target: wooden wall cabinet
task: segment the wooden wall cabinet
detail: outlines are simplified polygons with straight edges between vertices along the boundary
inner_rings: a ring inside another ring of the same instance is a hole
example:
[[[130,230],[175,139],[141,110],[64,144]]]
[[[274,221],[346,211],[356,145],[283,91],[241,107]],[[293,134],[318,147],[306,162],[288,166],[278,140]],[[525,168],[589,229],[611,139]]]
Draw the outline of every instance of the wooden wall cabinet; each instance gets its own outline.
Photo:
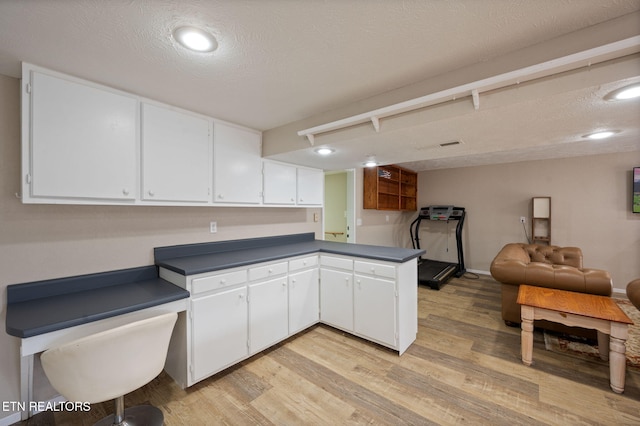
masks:
[[[386,166],[380,166],[364,169],[364,177],[363,208],[368,209],[409,211],[413,211],[417,210],[417,173],[407,170],[395,165],[388,165]]]

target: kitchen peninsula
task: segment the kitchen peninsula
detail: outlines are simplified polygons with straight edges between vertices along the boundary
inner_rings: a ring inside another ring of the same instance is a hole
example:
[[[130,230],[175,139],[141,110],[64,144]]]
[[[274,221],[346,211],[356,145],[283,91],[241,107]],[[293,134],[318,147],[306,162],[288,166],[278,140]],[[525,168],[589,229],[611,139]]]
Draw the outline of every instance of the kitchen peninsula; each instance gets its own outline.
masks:
[[[316,240],[313,233],[155,248],[154,254],[160,277],[189,291],[191,295],[188,313],[180,315],[171,343],[166,370],[184,389],[267,348],[317,323],[322,323],[393,349],[401,355],[417,337],[417,259],[424,251],[411,249],[331,242]]]

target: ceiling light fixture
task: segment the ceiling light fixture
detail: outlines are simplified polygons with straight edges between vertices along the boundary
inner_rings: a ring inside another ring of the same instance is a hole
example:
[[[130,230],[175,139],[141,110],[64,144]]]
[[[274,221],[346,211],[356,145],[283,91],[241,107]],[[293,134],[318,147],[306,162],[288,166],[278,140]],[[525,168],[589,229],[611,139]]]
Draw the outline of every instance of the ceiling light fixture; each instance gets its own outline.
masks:
[[[630,85],[626,86],[613,91],[609,93],[604,98],[611,101],[624,100],[640,97],[640,83]]]
[[[325,147],[321,147],[314,150],[317,154],[324,156],[326,156],[331,154],[336,151],[335,150],[331,148]]]
[[[369,168],[374,167],[375,167],[379,164],[373,159],[370,159],[363,163],[364,166]]]
[[[184,26],[176,29],[173,33],[175,40],[184,47],[190,50],[203,53],[212,52],[217,49],[218,45],[217,41],[213,35],[199,28]]]
[[[606,131],[600,131],[589,134],[582,136],[585,138],[596,140],[604,139],[608,138],[619,132],[615,131],[608,130]]]

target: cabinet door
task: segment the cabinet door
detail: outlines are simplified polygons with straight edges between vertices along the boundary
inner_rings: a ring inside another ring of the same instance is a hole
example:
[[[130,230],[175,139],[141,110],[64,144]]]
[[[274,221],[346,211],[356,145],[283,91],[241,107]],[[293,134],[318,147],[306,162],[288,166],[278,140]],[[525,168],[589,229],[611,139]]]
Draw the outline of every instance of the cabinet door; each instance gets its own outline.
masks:
[[[356,333],[376,341],[390,345],[396,346],[396,310],[397,302],[396,297],[395,282],[392,281],[355,274],[354,299],[354,329]]]
[[[240,360],[248,355],[247,345],[248,337],[246,286],[195,299],[192,302],[192,377],[194,382],[210,375]]]
[[[319,292],[318,269],[316,268],[289,275],[289,334],[294,334],[306,328],[315,323],[319,320]]]
[[[291,165],[265,161],[263,165],[264,185],[264,190],[263,195],[265,204],[295,204],[296,198],[296,167]]]
[[[302,205],[322,205],[324,198],[324,170],[304,168],[297,168],[297,204]]]
[[[288,278],[284,277],[249,285],[249,323],[250,353],[253,354],[285,338],[288,334],[288,322],[287,279]]]
[[[211,165],[210,121],[198,116],[150,104],[143,104],[142,109],[142,188],[142,200],[156,201],[206,202],[210,199]]]
[[[138,119],[138,102],[135,98],[87,84],[67,80],[38,72],[25,70],[24,78],[31,82],[31,96],[24,92],[23,102],[32,107],[23,111],[23,121],[28,117],[29,124],[23,136],[23,142],[29,153],[23,166],[30,176],[30,188],[24,187],[24,201],[29,202],[31,197],[78,198],[134,201],[137,193],[138,157],[137,129]]]
[[[326,323],[348,331],[353,331],[353,274],[349,272],[345,272],[328,269],[321,269],[320,300],[321,309],[320,314],[321,320]]]
[[[262,179],[261,134],[256,132],[223,123],[215,122],[213,143],[214,149],[214,177],[213,181],[214,187],[214,202],[221,203],[239,203],[260,204],[262,197]]]

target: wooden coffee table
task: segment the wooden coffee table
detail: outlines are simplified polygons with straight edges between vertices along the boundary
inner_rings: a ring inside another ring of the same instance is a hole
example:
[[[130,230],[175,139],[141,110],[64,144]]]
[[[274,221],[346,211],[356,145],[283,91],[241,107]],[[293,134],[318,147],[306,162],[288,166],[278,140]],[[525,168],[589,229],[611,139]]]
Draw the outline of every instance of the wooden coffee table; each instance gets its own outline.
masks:
[[[517,301],[521,306],[521,315],[522,323],[521,342],[522,362],[526,365],[532,365],[534,320],[546,320],[566,325],[598,330],[598,345],[600,356],[603,360],[609,360],[610,366],[610,386],[614,392],[620,393],[624,392],[626,361],[626,341],[628,337],[628,325],[633,323],[629,318],[610,297],[593,295],[526,285],[520,285]]]

